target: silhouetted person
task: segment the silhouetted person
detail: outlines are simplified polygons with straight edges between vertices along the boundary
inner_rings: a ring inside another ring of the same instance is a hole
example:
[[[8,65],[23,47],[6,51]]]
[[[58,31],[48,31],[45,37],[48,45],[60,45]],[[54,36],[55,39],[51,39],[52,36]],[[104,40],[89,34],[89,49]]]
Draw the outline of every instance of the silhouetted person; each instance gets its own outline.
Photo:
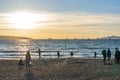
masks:
[[[96,58],[97,53],[95,51],[94,54],[94,58]]]
[[[60,58],[60,52],[58,50],[57,53],[58,58]]]
[[[27,51],[25,58],[26,56],[26,69],[30,67],[29,66],[31,61],[31,56],[29,51]]]
[[[115,63],[119,63],[120,59],[120,52],[117,47],[115,50]]]
[[[103,58],[103,62],[105,65],[106,57],[106,50],[103,50],[102,52]]]
[[[70,53],[71,58],[72,56],[73,58],[73,54],[74,55],[72,51]]]
[[[23,70],[24,66],[24,63],[21,57],[18,64],[18,69],[21,70]]]
[[[110,61],[111,57],[111,52],[110,48],[108,48],[107,53],[108,61]]]
[[[21,57],[18,64],[20,67],[20,65],[24,65],[24,63]]]
[[[41,57],[41,51],[39,47],[38,51],[39,55],[39,60]]]

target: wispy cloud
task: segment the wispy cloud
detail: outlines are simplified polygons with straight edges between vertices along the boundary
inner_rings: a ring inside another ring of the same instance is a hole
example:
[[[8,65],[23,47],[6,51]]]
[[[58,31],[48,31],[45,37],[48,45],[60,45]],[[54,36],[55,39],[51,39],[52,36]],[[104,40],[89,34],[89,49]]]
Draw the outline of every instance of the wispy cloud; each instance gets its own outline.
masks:
[[[66,26],[78,26],[76,27],[81,26],[85,26],[83,27],[88,26],[120,26],[120,15],[113,14],[109,15],[111,14],[95,14],[84,12],[79,12],[75,13],[77,12],[73,13],[75,12],[69,13],[63,13],[49,12],[45,12],[44,11],[35,13],[37,15],[41,15],[43,16],[39,16],[38,21],[37,22],[39,27],[43,22],[45,25],[46,26],[57,26],[61,25]],[[6,20],[5,21],[5,17],[9,15],[9,13],[1,13],[0,16],[0,27],[2,24],[2,26],[7,24],[9,26],[8,24],[12,24]],[[43,17],[44,15],[47,19],[42,21],[40,20],[39,19],[39,18]]]
[[[56,12],[36,11],[31,12],[38,16],[38,20],[37,22],[38,24],[36,28],[31,30],[25,30],[26,36],[28,31],[31,37],[33,34],[35,38],[35,36],[39,37],[41,33],[41,37],[47,38],[47,37],[51,37],[55,38],[60,36],[61,37],[63,36],[64,38],[68,36],[68,37],[70,36],[71,38],[76,37],[83,38],[90,37],[94,38],[102,36],[113,35],[118,35],[120,34],[119,29],[120,31],[120,15],[116,14],[96,14],[85,12],[71,12],[71,13],[66,12],[58,13]],[[5,30],[7,35],[8,32],[12,33],[18,29],[13,29],[13,28],[10,24],[12,23],[5,19],[11,13],[1,13],[0,16],[0,29],[3,33],[3,35]],[[46,18],[46,20],[42,20],[39,18],[44,17]],[[14,35],[22,35],[19,33],[14,33]],[[41,27],[41,24],[45,24],[43,25]],[[46,37],[44,37],[45,34]]]
[[[81,26],[85,26],[83,27],[88,26],[119,26],[120,24],[120,15],[116,15],[112,14],[111,15],[107,14],[93,14],[89,13],[91,14],[87,13],[47,13],[48,17],[48,19],[45,23],[48,25],[75,25],[79,26],[77,25]]]

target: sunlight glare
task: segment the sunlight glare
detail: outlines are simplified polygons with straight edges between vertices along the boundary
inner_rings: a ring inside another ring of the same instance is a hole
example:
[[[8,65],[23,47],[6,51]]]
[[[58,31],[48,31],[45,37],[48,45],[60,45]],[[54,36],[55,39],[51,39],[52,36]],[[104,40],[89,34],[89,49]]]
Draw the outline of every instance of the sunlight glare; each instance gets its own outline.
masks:
[[[46,17],[41,14],[36,14],[28,12],[16,12],[18,13],[14,13],[9,16],[9,20],[13,28],[22,29],[30,29],[34,28],[38,26],[42,26],[43,25],[42,22],[43,21],[47,20],[46,19]],[[38,24],[39,22],[40,24]],[[41,22],[42,23],[40,23],[40,22]]]

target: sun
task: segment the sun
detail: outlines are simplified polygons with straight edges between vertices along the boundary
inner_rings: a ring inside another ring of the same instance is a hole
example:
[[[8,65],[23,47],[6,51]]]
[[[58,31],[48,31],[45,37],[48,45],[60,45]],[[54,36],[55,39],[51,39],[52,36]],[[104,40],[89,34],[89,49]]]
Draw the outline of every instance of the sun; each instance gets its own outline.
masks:
[[[8,18],[9,18],[9,21],[11,25],[13,28],[22,29],[30,29],[34,28],[38,26],[42,26],[44,24],[38,24],[38,23],[46,20],[46,17],[39,14],[32,13],[28,12],[15,12],[17,13],[10,14]]]

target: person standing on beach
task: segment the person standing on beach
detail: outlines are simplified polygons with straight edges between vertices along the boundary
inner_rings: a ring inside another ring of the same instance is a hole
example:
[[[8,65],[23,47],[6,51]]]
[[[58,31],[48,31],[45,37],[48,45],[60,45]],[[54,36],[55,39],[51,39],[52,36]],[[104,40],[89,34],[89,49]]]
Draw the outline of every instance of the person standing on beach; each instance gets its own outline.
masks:
[[[94,54],[94,58],[96,58],[97,53],[95,51]]]
[[[26,69],[30,67],[29,66],[31,61],[31,56],[29,51],[28,50],[25,56],[26,58]]]
[[[71,51],[70,54],[71,57],[73,57],[73,51]]]
[[[106,50],[103,50],[102,52],[103,58],[103,62],[105,65],[106,57]]]
[[[120,52],[117,47],[115,50],[115,63],[119,63],[120,59]]]
[[[107,53],[108,61],[110,62],[111,55],[111,51],[110,48],[108,48]]]
[[[39,55],[39,60],[41,57],[41,51],[39,47],[38,51]]]
[[[57,53],[58,58],[60,58],[60,52],[58,50]]]

